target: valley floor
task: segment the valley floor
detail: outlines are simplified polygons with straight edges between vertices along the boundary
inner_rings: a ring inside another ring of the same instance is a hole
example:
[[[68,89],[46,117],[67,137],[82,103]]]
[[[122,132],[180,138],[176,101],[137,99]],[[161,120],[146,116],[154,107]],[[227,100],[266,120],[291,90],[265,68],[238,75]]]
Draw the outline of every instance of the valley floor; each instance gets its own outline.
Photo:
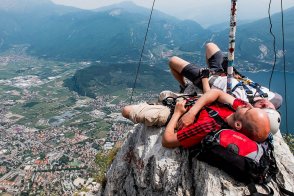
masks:
[[[76,70],[89,66],[91,62],[68,63],[39,59],[26,55],[24,48],[16,47],[7,52],[0,55],[0,173],[0,192],[41,194],[71,195],[84,189],[95,191],[100,187],[95,178],[95,173],[99,169],[95,163],[95,157],[98,152],[110,150],[120,141],[125,138],[126,130],[130,129],[131,123],[123,118],[120,114],[121,107],[127,104],[127,100],[119,96],[101,95],[94,99],[79,95],[69,90],[63,86],[63,81],[74,74]],[[141,101],[142,97],[138,95],[134,98]],[[125,93],[131,93],[126,89]]]

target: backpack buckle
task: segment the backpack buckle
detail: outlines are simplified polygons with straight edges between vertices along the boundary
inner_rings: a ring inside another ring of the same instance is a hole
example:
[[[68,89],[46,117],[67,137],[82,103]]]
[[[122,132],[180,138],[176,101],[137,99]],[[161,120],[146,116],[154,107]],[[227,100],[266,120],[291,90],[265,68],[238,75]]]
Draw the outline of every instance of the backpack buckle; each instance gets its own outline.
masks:
[[[218,112],[213,110],[209,110],[208,113],[210,117],[216,117],[218,114]]]
[[[245,90],[246,94],[250,96],[254,95],[252,94],[254,93],[250,90],[249,89]]]
[[[265,98],[269,97],[268,96],[268,94],[266,93],[264,93],[260,95],[260,97]]]

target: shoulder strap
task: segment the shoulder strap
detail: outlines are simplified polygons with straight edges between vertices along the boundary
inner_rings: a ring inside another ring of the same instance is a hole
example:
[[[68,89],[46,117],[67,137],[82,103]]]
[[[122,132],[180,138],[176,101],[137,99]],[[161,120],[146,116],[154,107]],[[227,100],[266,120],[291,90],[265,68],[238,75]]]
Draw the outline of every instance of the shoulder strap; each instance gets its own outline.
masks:
[[[293,196],[294,196],[294,193],[286,189],[279,184],[278,185],[279,189],[284,195]]]
[[[286,189],[285,188],[283,184],[277,179],[277,174],[280,172],[278,167],[277,166],[275,158],[273,153],[274,147],[272,143],[272,135],[270,135],[270,136],[267,141],[268,141],[268,145],[269,151],[265,153],[268,153],[270,164],[269,170],[270,172],[269,174],[271,178],[277,185],[280,191],[283,195],[294,196],[294,193]]]
[[[274,182],[275,182],[279,189],[282,194],[282,195],[293,196],[294,196],[294,193],[286,189],[285,188],[283,184],[277,180],[276,176],[275,176],[272,178]]]
[[[219,116],[218,112],[206,106],[204,107],[207,112],[208,112],[209,116],[215,120],[220,126],[221,124],[221,129],[225,129],[232,128]]]
[[[274,192],[272,188],[266,185],[262,185],[264,189],[265,188],[267,191],[267,193],[265,194],[261,193],[260,194],[257,190],[254,183],[251,183],[247,185],[247,187],[249,191],[251,196],[273,196],[274,194]]]
[[[253,183],[247,184],[247,187],[250,193],[250,195],[255,196],[273,196],[274,194],[274,193],[273,189],[269,186],[265,185],[267,184],[262,184],[263,188],[267,189],[267,192],[269,193],[263,194],[258,192],[255,186],[255,183],[251,182]],[[294,196],[294,193],[284,188],[284,186],[277,182],[275,178],[274,182],[275,181],[278,187],[281,194],[284,195],[290,196]]]

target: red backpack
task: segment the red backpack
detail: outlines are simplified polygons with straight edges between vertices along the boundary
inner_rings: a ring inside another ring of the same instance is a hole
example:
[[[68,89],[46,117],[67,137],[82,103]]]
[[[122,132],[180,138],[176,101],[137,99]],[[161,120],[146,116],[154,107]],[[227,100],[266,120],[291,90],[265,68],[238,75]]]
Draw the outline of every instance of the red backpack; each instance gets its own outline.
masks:
[[[251,193],[258,193],[254,185],[255,184],[266,185],[271,179],[275,179],[278,169],[276,165],[275,159],[273,156],[273,147],[269,140],[266,140],[263,144],[258,144],[241,133],[228,129],[223,129],[218,131],[209,133],[202,141],[200,146],[191,150],[191,155],[192,157],[196,156],[198,160],[203,161],[224,171],[236,180],[246,183]],[[268,195],[273,195],[273,191],[269,186],[265,186],[268,190]]]
[[[276,179],[276,175],[279,171],[273,154],[274,148],[272,142],[272,138],[271,134],[264,143],[257,143],[244,135],[231,129],[227,123],[220,117],[216,111],[208,107],[203,107],[213,119],[220,125],[222,129],[218,131],[213,131],[210,133],[202,140],[200,145],[197,145],[190,149],[189,157],[190,159],[196,156],[198,160],[203,161],[224,171],[237,180],[246,183],[251,194],[252,195],[273,195],[274,193],[271,187],[265,185],[272,180],[276,182],[282,194],[294,196],[294,194],[284,188],[282,184],[278,183]],[[171,112],[172,114],[177,98],[169,97],[163,101],[163,104],[171,108]],[[268,189],[268,193],[264,194],[258,193],[254,184],[259,184]],[[187,102],[186,107],[191,107],[196,100],[187,98]]]
[[[229,151],[239,155],[240,156],[246,157],[258,162],[264,153],[261,145],[253,141],[244,135],[238,132],[228,129],[224,130],[221,130],[213,135],[214,138],[206,138],[206,143],[208,141],[207,140],[211,140],[215,139],[219,144],[221,146],[225,148]]]

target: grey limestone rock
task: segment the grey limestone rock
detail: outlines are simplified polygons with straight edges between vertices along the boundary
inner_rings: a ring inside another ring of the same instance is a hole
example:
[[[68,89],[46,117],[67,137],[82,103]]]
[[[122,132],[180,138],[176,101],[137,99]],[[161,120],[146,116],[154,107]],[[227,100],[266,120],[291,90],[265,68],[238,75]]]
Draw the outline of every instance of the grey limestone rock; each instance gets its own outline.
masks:
[[[130,132],[121,149],[118,153],[107,174],[107,182],[102,194],[107,196],[117,195],[121,196],[150,195],[154,196],[158,195],[187,196],[197,195],[201,196],[206,195],[210,196],[227,195],[248,195],[249,193],[247,186],[239,182],[235,181],[228,175],[224,172],[203,162],[199,161],[194,157],[189,159],[189,151],[181,148],[169,149],[162,147],[161,142],[161,136],[164,128],[147,127],[139,123]],[[285,143],[280,133],[277,133],[274,137],[275,152],[278,166],[281,172],[277,178],[284,184],[285,188],[293,192],[294,190],[294,159],[288,147]],[[277,186],[273,181],[268,184],[274,191],[274,195],[280,195]],[[260,192],[267,193],[262,187],[256,186]]]

